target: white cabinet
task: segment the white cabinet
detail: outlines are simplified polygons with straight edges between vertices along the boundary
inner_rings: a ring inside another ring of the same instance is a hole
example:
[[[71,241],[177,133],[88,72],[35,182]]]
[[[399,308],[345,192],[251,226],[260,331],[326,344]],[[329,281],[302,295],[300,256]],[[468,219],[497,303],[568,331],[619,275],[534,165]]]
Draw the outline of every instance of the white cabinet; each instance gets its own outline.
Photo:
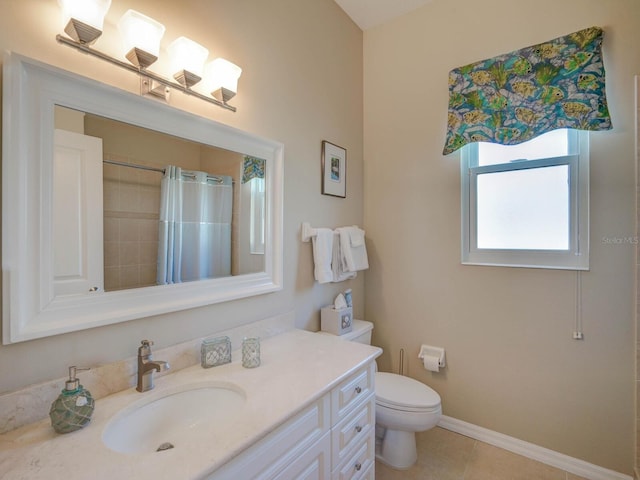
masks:
[[[370,475],[373,479],[375,455],[375,439],[374,435],[370,435],[361,442],[356,447],[355,451],[343,462],[334,469],[332,477],[333,480],[361,480]]]
[[[276,480],[357,480],[374,479],[375,443],[375,416],[374,363],[372,362],[348,377],[321,398],[287,421],[271,433],[210,475],[209,480],[245,479]]]
[[[284,423],[267,436],[253,445],[229,462],[211,474],[207,479],[214,480],[258,479],[263,480],[293,478],[299,478],[304,468],[299,472],[297,467],[305,467],[297,462],[306,464],[316,462],[312,457],[307,458],[307,453],[312,450],[319,454],[317,460],[319,469],[328,467],[330,460],[330,438],[328,446],[320,440],[325,437],[329,438],[330,418],[329,395],[327,394]],[[281,476],[285,469],[292,472],[290,477]],[[302,474],[302,478],[315,478],[312,476],[306,477]]]
[[[332,428],[332,456],[334,467],[342,463],[353,456],[353,451],[360,446],[370,437],[371,432],[375,430],[375,397],[369,395],[369,398],[363,406],[354,410],[351,415]]]
[[[292,479],[301,480],[324,480],[329,478],[331,469],[331,437],[329,432],[328,432],[312,447],[305,452],[282,472],[275,477],[276,480],[288,480]]]
[[[332,401],[332,479],[337,480],[361,480],[369,476],[373,477],[375,457],[375,387],[374,382],[375,366],[371,362],[367,367],[357,371],[339,384],[331,391]]]

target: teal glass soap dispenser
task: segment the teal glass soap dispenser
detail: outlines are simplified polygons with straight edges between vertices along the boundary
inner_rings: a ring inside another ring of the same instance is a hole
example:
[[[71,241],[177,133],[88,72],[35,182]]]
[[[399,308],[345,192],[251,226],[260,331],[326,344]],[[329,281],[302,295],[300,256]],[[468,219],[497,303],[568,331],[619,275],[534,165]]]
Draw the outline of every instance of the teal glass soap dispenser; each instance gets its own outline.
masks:
[[[69,369],[69,378],[65,383],[65,387],[57,398],[52,404],[49,414],[52,426],[57,433],[69,433],[82,428],[89,423],[94,410],[95,402],[89,391],[84,389],[76,377],[77,370],[89,370],[72,366]]]

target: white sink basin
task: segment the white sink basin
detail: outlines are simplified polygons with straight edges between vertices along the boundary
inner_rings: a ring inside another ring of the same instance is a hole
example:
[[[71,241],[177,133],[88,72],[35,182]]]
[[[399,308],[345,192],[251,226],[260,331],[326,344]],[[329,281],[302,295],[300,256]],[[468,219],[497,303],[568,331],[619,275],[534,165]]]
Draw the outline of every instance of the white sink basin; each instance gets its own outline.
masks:
[[[221,383],[199,383],[181,386],[160,393],[150,392],[142,394],[148,396],[123,409],[107,423],[102,436],[103,443],[112,450],[123,453],[149,453],[174,448],[188,448],[190,433],[203,429],[215,429],[227,424],[241,411],[246,399],[244,392],[239,388],[231,384]]]

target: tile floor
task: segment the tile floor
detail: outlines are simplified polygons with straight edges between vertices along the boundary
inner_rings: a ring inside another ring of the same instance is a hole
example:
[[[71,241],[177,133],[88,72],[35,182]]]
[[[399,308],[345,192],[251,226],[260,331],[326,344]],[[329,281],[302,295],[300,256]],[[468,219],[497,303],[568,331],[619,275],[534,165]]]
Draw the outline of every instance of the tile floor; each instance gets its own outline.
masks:
[[[493,446],[438,427],[428,431],[417,434],[418,459],[416,464],[408,470],[396,471],[376,461],[376,480],[586,480],[583,478]]]

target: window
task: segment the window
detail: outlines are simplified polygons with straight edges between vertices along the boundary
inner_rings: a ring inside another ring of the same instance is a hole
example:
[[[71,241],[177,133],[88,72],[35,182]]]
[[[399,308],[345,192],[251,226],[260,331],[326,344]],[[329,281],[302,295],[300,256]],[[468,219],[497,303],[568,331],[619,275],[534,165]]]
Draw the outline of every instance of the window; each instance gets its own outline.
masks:
[[[588,132],[562,129],[550,132],[518,145],[506,146],[482,142],[470,144],[462,148],[461,161],[462,208],[462,264],[468,264],[587,270],[589,266],[588,233],[588,189],[589,185],[588,160]]]
[[[251,184],[250,227],[250,250],[251,254],[264,254],[265,244],[265,233],[264,223],[265,209],[265,183],[264,178],[255,177],[248,182]]]

